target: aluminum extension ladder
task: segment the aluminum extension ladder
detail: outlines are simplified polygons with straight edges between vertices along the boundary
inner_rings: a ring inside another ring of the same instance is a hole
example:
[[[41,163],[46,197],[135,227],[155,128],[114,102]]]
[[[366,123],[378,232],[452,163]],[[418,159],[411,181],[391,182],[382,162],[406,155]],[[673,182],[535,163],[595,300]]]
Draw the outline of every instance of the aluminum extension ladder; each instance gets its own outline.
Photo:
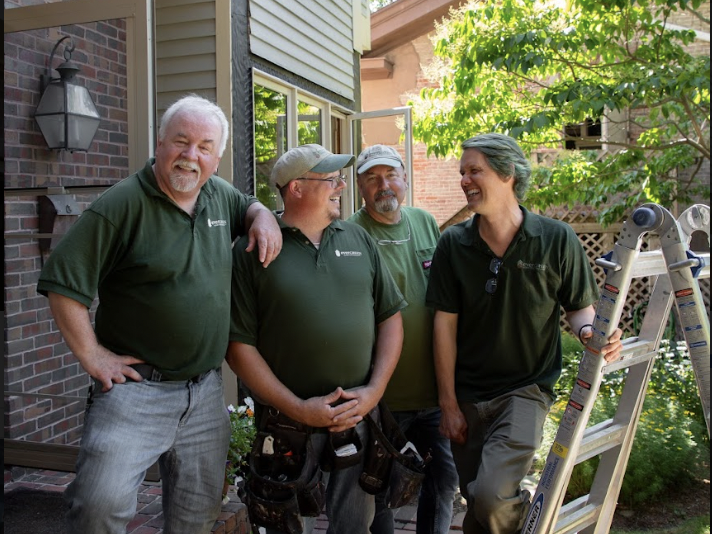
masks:
[[[674,295],[695,376],[709,433],[710,425],[710,325],[697,279],[709,277],[709,253],[697,254],[688,251],[693,231],[704,231],[710,239],[710,207],[697,204],[686,210],[676,221],[669,211],[656,204],[646,204],[635,211],[631,219],[625,222],[613,251],[595,262],[606,270],[606,275],[593,326],[594,334],[584,351],[576,381],[548,456],[521,534],[566,534],[570,533],[603,534],[609,531],[642,408],[646,390],[671,308]],[[608,364],[599,355],[599,350],[618,326],[632,278],[658,275],[638,336],[624,339],[621,359]],[[586,429],[589,417],[604,374],[629,368],[615,417]],[[561,506],[574,466],[598,455],[601,459],[589,494]],[[645,233],[658,234],[662,249],[648,252],[639,251]]]

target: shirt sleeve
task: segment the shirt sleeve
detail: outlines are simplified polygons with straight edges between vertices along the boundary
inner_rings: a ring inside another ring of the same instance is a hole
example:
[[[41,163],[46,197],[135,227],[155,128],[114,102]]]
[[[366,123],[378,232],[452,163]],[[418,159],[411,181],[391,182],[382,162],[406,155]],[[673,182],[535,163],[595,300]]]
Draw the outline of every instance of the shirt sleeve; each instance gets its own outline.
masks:
[[[558,298],[565,311],[573,311],[582,309],[596,302],[599,297],[599,287],[587,255],[576,234],[571,228],[567,228],[564,260],[562,268],[562,285]]]
[[[60,241],[47,260],[41,272],[37,287],[39,293],[46,296],[50,292],[61,294],[90,307],[96,295],[100,283],[111,271],[117,260],[123,253],[125,246],[116,227],[104,217],[89,209],[84,212]]]

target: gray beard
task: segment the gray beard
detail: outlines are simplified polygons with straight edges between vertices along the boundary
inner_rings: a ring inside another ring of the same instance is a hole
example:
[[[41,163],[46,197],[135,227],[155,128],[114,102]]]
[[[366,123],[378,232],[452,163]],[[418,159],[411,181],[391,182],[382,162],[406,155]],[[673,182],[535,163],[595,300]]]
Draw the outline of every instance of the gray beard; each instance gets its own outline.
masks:
[[[385,196],[375,201],[375,208],[378,213],[386,213],[396,211],[398,207],[398,203],[395,196]]]

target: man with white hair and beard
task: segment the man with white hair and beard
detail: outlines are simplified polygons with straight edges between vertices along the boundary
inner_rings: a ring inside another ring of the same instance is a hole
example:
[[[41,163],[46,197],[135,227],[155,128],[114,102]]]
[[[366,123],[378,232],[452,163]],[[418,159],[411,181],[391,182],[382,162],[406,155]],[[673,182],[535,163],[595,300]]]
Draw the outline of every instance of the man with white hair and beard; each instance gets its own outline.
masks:
[[[359,190],[364,200],[364,206],[349,219],[364,228],[376,241],[380,254],[409,305],[402,312],[404,331],[404,340],[400,358],[383,398],[403,431],[422,454],[431,455],[418,503],[416,534],[446,534],[450,528],[454,497],[457,490],[457,475],[448,439],[439,433],[440,414],[435,376],[432,339],[433,323],[433,311],[424,305],[431,262],[440,233],[434,217],[422,209],[402,206],[408,186],[403,160],[397,150],[384,145],[374,145],[362,151],[356,162]],[[376,496],[376,514],[371,527],[371,534],[394,534],[393,512],[385,506],[384,494]]]
[[[49,297],[50,309],[67,344],[92,379],[75,479],[67,490],[69,531],[73,534],[121,534],[136,513],[137,492],[148,468],[158,461],[163,483],[164,531],[176,534],[209,534],[219,513],[230,429],[222,391],[221,367],[228,344],[232,242],[240,235],[250,236],[246,249],[258,253],[261,265],[266,268],[281,250],[281,232],[273,214],[253,198],[240,193],[233,185],[214,175],[227,142],[228,121],[220,108],[202,97],[190,96],[178,100],[163,114],[155,156],[142,169],[108,189],[81,216],[48,258],[38,281],[38,292]],[[98,291],[99,301],[94,329],[88,312]]]

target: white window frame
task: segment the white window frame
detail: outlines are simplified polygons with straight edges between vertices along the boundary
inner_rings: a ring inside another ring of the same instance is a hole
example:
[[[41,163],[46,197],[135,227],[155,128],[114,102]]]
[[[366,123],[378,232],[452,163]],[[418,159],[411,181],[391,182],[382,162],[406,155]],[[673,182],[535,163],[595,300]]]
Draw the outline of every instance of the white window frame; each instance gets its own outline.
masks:
[[[258,84],[268,89],[287,95],[287,106],[286,113],[289,118],[287,125],[287,149],[295,147],[298,139],[298,125],[297,102],[302,101],[319,108],[322,114],[321,131],[322,145],[330,151],[357,154],[358,147],[355,141],[355,133],[356,121],[387,116],[403,116],[404,132],[405,164],[410,183],[405,200],[406,205],[412,205],[413,178],[412,151],[412,111],[410,106],[358,113],[354,113],[323,98],[301,89],[279,78],[254,68],[252,75],[252,85]],[[344,170],[348,177],[348,186],[342,194],[342,218],[345,219],[352,215],[360,206],[360,196],[357,189],[355,172],[353,166]],[[343,129],[340,134],[342,146],[332,148],[332,139],[331,122],[332,118],[340,119]],[[253,184],[257,178],[253,173]]]

